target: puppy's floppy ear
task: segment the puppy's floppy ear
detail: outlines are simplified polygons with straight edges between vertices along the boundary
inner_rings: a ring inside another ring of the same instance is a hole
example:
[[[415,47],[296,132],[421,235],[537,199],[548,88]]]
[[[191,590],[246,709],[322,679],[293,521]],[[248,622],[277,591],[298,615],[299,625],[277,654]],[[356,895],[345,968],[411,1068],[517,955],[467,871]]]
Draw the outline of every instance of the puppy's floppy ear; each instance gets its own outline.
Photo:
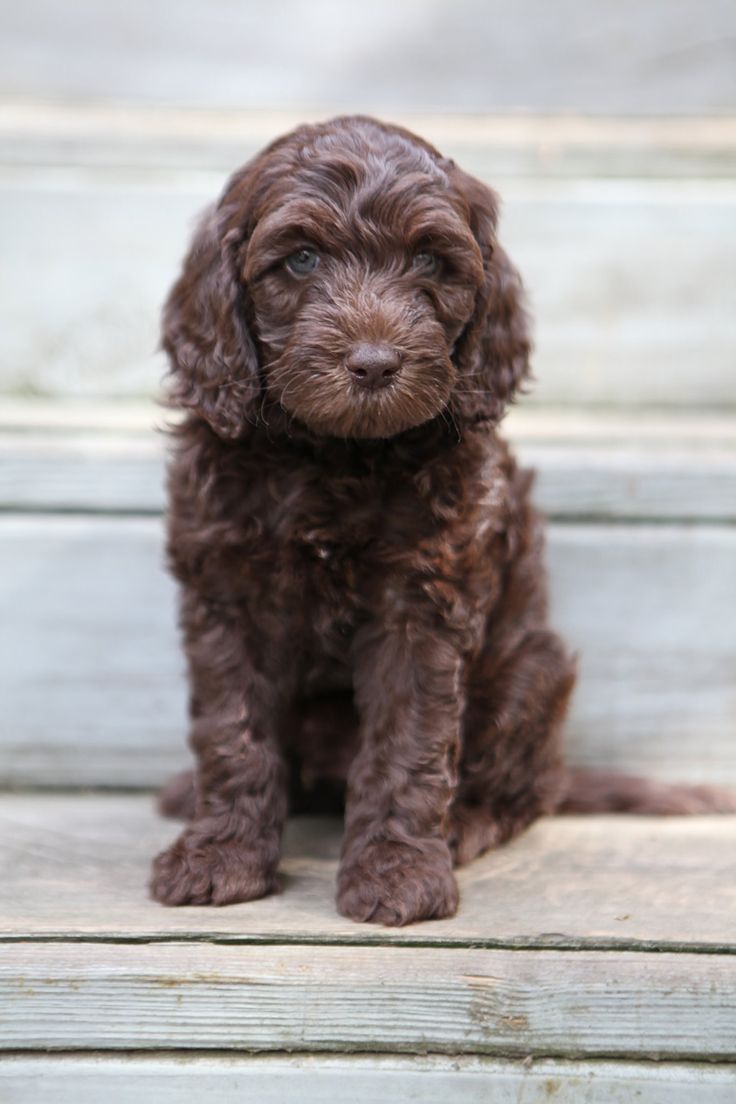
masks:
[[[531,349],[530,326],[524,303],[523,289],[519,275],[496,239],[498,200],[494,193],[480,182],[453,166],[451,177],[455,186],[467,205],[469,223],[481,253],[483,268],[483,278],[477,293],[474,312],[456,344],[454,358],[458,371],[457,385],[451,399],[451,408],[456,417],[467,422],[498,420],[522,383],[530,374],[529,360]]]
[[[245,290],[238,276],[238,262],[245,240],[245,230],[237,225],[236,214],[231,205],[222,203],[206,213],[196,233],[181,274],[171,291],[163,312],[163,347],[170,359],[169,401],[172,406],[193,410],[206,419],[221,437],[233,439],[243,436],[255,419],[260,399],[260,385],[256,350],[248,329],[245,313]]]

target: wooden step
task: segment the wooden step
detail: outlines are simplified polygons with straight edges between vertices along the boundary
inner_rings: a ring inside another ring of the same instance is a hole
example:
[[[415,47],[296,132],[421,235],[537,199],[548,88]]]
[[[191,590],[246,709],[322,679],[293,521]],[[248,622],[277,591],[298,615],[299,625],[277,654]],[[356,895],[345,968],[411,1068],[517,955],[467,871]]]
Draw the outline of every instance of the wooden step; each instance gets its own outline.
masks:
[[[536,498],[541,508],[553,519],[578,520],[736,521],[736,416],[712,413],[700,415],[543,409],[523,405],[512,410],[502,426],[524,464],[537,469]],[[0,400],[0,510],[161,513],[165,502],[163,466],[167,440],[162,427],[176,419],[152,403],[123,404],[6,399]]]
[[[5,890],[0,915],[0,1000],[6,1013],[0,1043],[4,1050],[106,1052],[76,1067],[77,1059],[0,1065],[0,1076],[21,1095],[36,1074],[70,1092],[70,1078],[79,1073],[85,1093],[121,1071],[120,1094],[141,1078],[165,1077],[177,1069],[164,1054],[142,1067],[109,1058],[114,1051],[310,1052],[314,1093],[357,1069],[361,1093],[382,1083],[407,1089],[407,1062],[370,1063],[373,1075],[343,1056],[361,1050],[386,1054],[449,1054],[495,1057],[496,1063],[413,1065],[418,1092],[425,1074],[457,1072],[463,1101],[498,1078],[505,1093],[526,1083],[532,1101],[554,1079],[578,1093],[593,1079],[609,1093],[595,1099],[622,1100],[625,1089],[648,1084],[655,1058],[658,1084],[681,1078],[696,1092],[721,1091],[725,1070],[702,1071],[669,1063],[735,1059],[736,945],[734,941],[736,817],[659,820],[628,817],[554,818],[539,823],[521,839],[459,872],[462,901],[457,917],[398,930],[356,925],[336,915],[333,899],[340,824],[327,820],[295,820],[287,831],[281,893],[261,901],[219,909],[164,909],[146,898],[149,859],[178,829],[154,817],[149,797],[5,796],[0,811],[0,875]],[[256,1061],[239,1069],[216,1055],[214,1064],[192,1065],[192,1078],[217,1079],[228,1069],[249,1086],[280,1067]],[[301,1066],[286,1064],[268,1099],[284,1100]]]
[[[157,816],[151,794],[5,794],[0,805],[0,870],[6,888],[0,908],[0,941],[6,943],[107,942],[113,944],[187,944],[201,940],[224,945],[422,946],[534,951],[543,948],[560,952],[649,951],[711,955],[736,952],[736,816],[650,818],[629,816],[560,816],[541,820],[519,839],[458,871],[463,905],[455,918],[401,928],[356,924],[338,915],[334,906],[334,886],[341,827],[338,819],[302,817],[288,821],[280,893],[255,903],[222,908],[165,908],[148,899],[146,889],[150,859],[178,835],[180,824]]]

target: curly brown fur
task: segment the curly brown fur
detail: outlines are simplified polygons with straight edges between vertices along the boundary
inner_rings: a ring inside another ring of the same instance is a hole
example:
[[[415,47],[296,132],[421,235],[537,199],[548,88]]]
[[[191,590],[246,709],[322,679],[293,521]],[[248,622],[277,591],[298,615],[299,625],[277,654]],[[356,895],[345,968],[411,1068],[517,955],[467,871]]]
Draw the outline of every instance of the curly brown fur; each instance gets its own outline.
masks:
[[[192,818],[180,839],[155,860],[151,891],[164,904],[243,902],[274,890],[286,808],[345,806],[345,834],[338,880],[338,909],[348,917],[394,925],[453,913],[459,900],[452,867],[517,834],[538,816],[577,801],[560,753],[560,730],[574,679],[573,662],[547,623],[541,525],[529,501],[530,476],[519,470],[495,426],[528,373],[530,343],[519,278],[496,238],[497,204],[494,194],[420,139],[397,127],[355,116],[299,129],[276,142],[231,178],[218,204],[206,215],[165,309],[164,345],[172,363],[170,402],[187,413],[175,430],[169,469],[168,559],[181,588],[181,623],[188,662],[195,779],[178,779],[162,799],[163,810]],[[588,782],[593,806],[613,801],[609,788]],[[641,810],[654,791],[645,788],[631,797]]]

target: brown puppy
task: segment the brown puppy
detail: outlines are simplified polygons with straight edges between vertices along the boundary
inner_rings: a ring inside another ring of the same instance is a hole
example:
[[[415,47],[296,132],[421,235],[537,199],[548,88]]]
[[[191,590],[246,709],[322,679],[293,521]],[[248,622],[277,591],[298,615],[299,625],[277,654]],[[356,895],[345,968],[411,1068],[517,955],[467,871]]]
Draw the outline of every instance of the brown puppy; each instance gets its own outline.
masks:
[[[561,807],[690,812],[722,806],[726,799],[707,789],[677,789],[563,770],[559,732],[574,679],[573,662],[547,623],[541,525],[529,502],[530,475],[519,470],[495,427],[528,371],[530,342],[519,277],[496,239],[497,197],[418,137],[367,118],[353,117],[301,128],[274,143],[233,177],[202,224],[164,312],[164,345],[172,363],[170,402],[188,412],[176,430],[169,471],[168,556],[181,588],[181,621],[189,667],[195,777],[176,784],[163,799],[166,809],[190,814],[193,822],[153,866],[152,894],[165,904],[223,904],[260,897],[274,889],[290,781],[293,800],[328,799],[347,784],[344,840],[338,882],[338,907],[347,917],[396,925],[454,913],[459,899],[452,867],[516,835],[536,818]]]

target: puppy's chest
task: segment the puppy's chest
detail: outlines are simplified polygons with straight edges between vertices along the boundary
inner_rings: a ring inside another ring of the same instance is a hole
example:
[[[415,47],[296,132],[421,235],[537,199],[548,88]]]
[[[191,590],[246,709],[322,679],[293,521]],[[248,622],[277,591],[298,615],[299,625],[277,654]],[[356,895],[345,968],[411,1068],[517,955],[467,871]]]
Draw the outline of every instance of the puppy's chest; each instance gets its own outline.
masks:
[[[245,551],[260,581],[266,570],[281,593],[292,591],[294,599],[309,605],[315,618],[321,610],[325,617],[355,619],[361,610],[374,611],[389,590],[435,587],[430,593],[447,595],[453,584],[467,588],[482,562],[494,534],[488,532],[486,509],[476,496],[454,495],[449,488],[443,494],[404,473],[327,478],[325,472],[306,471],[272,474],[265,481],[251,483],[246,506],[247,526],[259,536]]]
[[[225,509],[240,534],[241,553],[246,565],[250,562],[259,573],[270,570],[298,584],[310,579],[325,583],[331,576],[340,576],[346,584],[355,572],[373,561],[382,542],[390,540],[398,525],[403,525],[406,537],[421,524],[422,508],[409,488],[389,488],[385,481],[367,476],[338,476],[322,469],[305,466],[301,468],[273,468],[266,472],[251,471],[241,480],[229,479],[220,500],[226,502]]]
[[[345,600],[365,596],[375,575],[385,573],[393,555],[408,555],[418,540],[432,530],[431,512],[422,503],[408,482],[391,487],[379,479],[357,477],[340,481],[309,478],[293,483],[274,498],[260,504],[266,537],[279,561],[290,564],[295,579],[303,581],[315,596],[328,597],[333,589]]]

